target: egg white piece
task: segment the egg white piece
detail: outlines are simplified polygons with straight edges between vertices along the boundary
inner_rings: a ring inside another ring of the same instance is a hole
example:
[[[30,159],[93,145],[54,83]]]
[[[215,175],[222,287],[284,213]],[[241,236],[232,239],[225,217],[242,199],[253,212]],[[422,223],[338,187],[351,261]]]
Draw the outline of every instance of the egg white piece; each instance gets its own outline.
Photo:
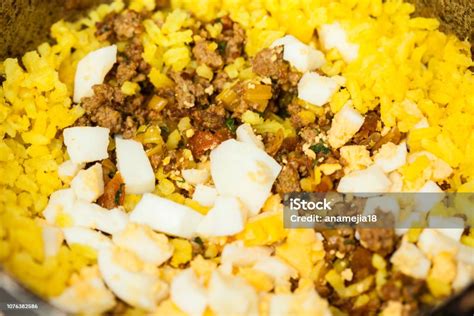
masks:
[[[205,169],[183,169],[181,173],[185,181],[193,185],[204,184],[208,181],[210,177],[210,173],[209,170]]]
[[[43,249],[45,257],[51,257],[57,255],[62,244],[64,240],[63,232],[58,228],[44,223],[40,225],[42,229]]]
[[[460,261],[457,262],[456,276],[452,283],[452,286],[455,291],[460,291],[464,289],[471,283],[474,278],[474,266],[465,263]]]
[[[67,151],[72,162],[79,164],[102,160],[108,158],[108,154],[107,150],[109,143],[109,134],[110,130],[108,128],[98,127],[71,127],[63,130],[63,134],[64,142],[67,148]]]
[[[341,178],[337,190],[338,192],[349,193],[370,193],[387,192],[390,187],[390,181],[382,170],[376,165],[372,165],[371,167],[361,170],[357,170],[350,173]]]
[[[395,233],[399,236],[401,236],[408,232],[409,228],[419,228],[422,224],[424,220],[425,216],[425,214],[418,212],[410,212],[406,218],[405,218],[396,225],[399,228],[395,228]]]
[[[374,159],[375,164],[379,166],[384,172],[388,173],[393,171],[404,165],[406,163],[407,153],[407,149],[406,142],[401,142],[398,146],[392,143],[388,143],[383,145],[375,156]]]
[[[79,276],[79,279],[69,286],[58,296],[50,299],[50,303],[60,309],[68,313],[77,314],[97,315],[105,312],[114,307],[116,303],[114,295],[107,288],[97,272],[97,267],[88,267],[82,269]]]
[[[74,203],[73,210],[67,213],[71,218],[74,226],[78,226],[91,228],[100,230],[109,234],[113,234],[124,229],[128,222],[128,216],[121,208],[116,208],[108,210],[96,204],[79,200]]]
[[[417,246],[404,240],[399,248],[395,252],[392,256],[390,260],[394,267],[399,270],[403,273],[412,277],[419,279],[426,279],[431,265],[430,261]]]
[[[170,296],[173,303],[189,315],[194,316],[200,316],[204,314],[208,302],[207,291],[200,282],[192,269],[188,267],[188,269],[183,270],[172,279],[170,290]]]
[[[379,196],[377,197],[371,197],[367,199],[364,208],[364,215],[376,214],[374,212],[378,209],[386,213],[393,213],[394,219],[398,219],[400,212],[400,207],[398,202],[396,198],[391,196]]]
[[[209,283],[209,304],[212,311],[218,315],[226,316],[231,315],[258,315],[258,297],[256,292],[253,287],[246,283],[244,279],[236,276],[224,274],[218,270],[214,270]]]
[[[331,100],[333,94],[337,92],[340,87],[339,81],[330,77],[322,76],[315,72],[308,72],[303,75],[298,84],[298,98],[305,101],[317,106],[322,106],[327,103]]]
[[[69,188],[70,189],[63,189],[53,192],[50,197],[49,201],[46,207],[43,212],[43,215],[46,220],[48,224],[54,225],[56,221],[57,216],[60,214],[67,214],[71,212],[74,205],[77,199],[75,194],[73,190]]]
[[[251,144],[262,150],[264,150],[264,145],[261,139],[256,136],[250,124],[246,123],[241,125],[236,129],[236,138],[238,141]]]
[[[104,186],[102,165],[100,163],[96,163],[96,164],[89,168],[85,170],[81,170],[74,178],[71,183],[71,187],[74,191],[78,199],[88,202],[95,202],[104,192]]]
[[[291,278],[296,278],[298,275],[298,271],[277,257],[272,256],[268,256],[261,259],[257,261],[257,262],[253,267],[255,270],[263,272],[271,276],[275,283],[276,284],[281,284],[287,282]]]
[[[364,122],[364,117],[357,111],[352,107],[351,101],[348,101],[343,107],[334,117],[330,130],[328,132],[328,141],[332,148],[338,148],[342,146],[348,142],[360,129]]]
[[[220,195],[237,197],[242,202],[249,212],[249,216],[253,216],[259,213],[263,205],[270,194],[273,184],[281,170],[281,166],[270,156],[265,152],[252,145],[231,139],[224,142],[211,151],[210,157],[211,169],[211,174],[217,190]]]
[[[223,265],[236,266],[251,266],[260,261],[265,259],[271,255],[272,251],[269,247],[257,246],[248,247],[244,246],[243,241],[235,241],[224,246],[221,256],[221,262]]]
[[[444,199],[445,195],[443,191],[435,182],[430,180],[425,183],[418,191],[419,193],[414,195],[415,205],[415,211],[427,213],[430,210],[437,204]]]
[[[58,175],[61,180],[65,183],[69,183],[77,174],[79,171],[85,167],[85,163],[77,164],[75,163],[71,160],[67,160],[58,166]]]
[[[217,190],[213,187],[205,185],[198,184],[195,188],[195,190],[193,194],[192,199],[197,202],[201,205],[206,207],[210,207],[213,206],[218,195]]]
[[[125,229],[113,235],[113,242],[118,246],[124,249],[134,252],[142,261],[158,266],[168,260],[173,255],[173,248],[166,235],[154,232],[150,227],[143,225],[129,223]]]
[[[359,45],[349,42],[348,37],[346,32],[343,28],[340,23],[336,22],[331,24],[323,24],[318,30],[320,41],[325,50],[329,50],[335,48],[339,51],[344,60],[349,63],[358,58]]]
[[[67,228],[63,228],[64,237],[68,245],[78,244],[87,246],[97,251],[98,251],[104,248],[111,247],[112,243],[110,239],[101,233],[92,229],[87,228],[83,227],[71,227]]]
[[[132,306],[141,308],[148,311],[156,309],[158,303],[168,295],[168,285],[158,278],[158,272],[153,269],[153,266],[146,266],[142,263],[131,253],[116,247],[102,249],[99,253],[98,258],[98,264],[100,273],[106,284],[116,296]]]
[[[213,207],[205,216],[198,226],[197,231],[198,235],[205,237],[218,237],[235,235],[236,234],[243,230],[246,218],[246,211],[237,198],[233,197],[218,196]]]
[[[94,95],[93,86],[99,84],[103,83],[105,76],[111,69],[116,62],[117,50],[116,45],[111,45],[96,50],[89,53],[78,62],[75,75],[74,86],[74,95],[73,99],[75,103],[80,103],[83,97],[89,97]]]
[[[119,137],[115,138],[116,145],[117,163],[117,167],[125,183],[127,193],[134,194],[141,194],[151,192],[155,189],[155,176],[150,162],[147,156],[142,144],[134,140],[126,140]]]
[[[188,207],[150,193],[145,193],[130,215],[130,220],[133,222],[146,225],[157,231],[165,233],[174,236],[188,238],[195,236],[197,227],[203,218],[203,215]]]
[[[437,231],[454,240],[459,241],[464,231],[465,227],[464,220],[459,217],[453,217],[433,216],[429,216],[428,221],[428,226],[431,228],[435,228]]]
[[[316,49],[310,46],[305,44],[292,35],[287,35],[283,37],[274,41],[270,47],[272,48],[280,46],[283,46],[283,59],[287,61],[300,72],[305,72],[314,70],[324,65],[326,61],[323,53]]]
[[[460,244],[454,240],[441,233],[435,229],[429,228],[425,228],[419,236],[417,244],[419,248],[424,254],[430,258],[432,258],[437,255],[441,252],[448,252],[454,255],[458,253]]]
[[[314,289],[306,290],[306,291],[288,294],[272,294],[271,296],[269,310],[269,316],[303,315],[331,316],[332,314],[329,308],[328,302],[320,297]]]

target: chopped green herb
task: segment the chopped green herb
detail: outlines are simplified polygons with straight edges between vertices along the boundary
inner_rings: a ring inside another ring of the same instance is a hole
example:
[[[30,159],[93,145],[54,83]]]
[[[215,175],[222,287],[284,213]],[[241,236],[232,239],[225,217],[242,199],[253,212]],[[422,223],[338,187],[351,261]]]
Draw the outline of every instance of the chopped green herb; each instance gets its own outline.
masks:
[[[309,147],[312,151],[316,153],[316,154],[321,153],[325,155],[329,154],[330,152],[330,150],[322,141],[317,144],[313,145]]]
[[[200,237],[196,237],[194,240],[194,242],[201,246],[201,248],[204,244],[201,238]]]
[[[117,191],[114,198],[115,205],[120,205],[120,201],[123,193],[123,189],[125,185],[124,183],[121,183],[118,190]]]
[[[225,122],[226,125],[229,130],[233,133],[235,133],[236,129],[235,123],[235,119],[233,118],[227,118]]]
[[[218,45],[217,48],[218,52],[222,55],[226,53],[225,52],[227,44],[225,41],[218,41],[217,44]]]

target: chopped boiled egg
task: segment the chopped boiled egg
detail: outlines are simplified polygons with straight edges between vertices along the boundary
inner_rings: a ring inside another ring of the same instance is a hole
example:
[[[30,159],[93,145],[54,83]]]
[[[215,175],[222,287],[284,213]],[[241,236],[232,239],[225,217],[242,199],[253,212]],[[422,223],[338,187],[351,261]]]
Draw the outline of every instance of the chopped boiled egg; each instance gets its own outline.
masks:
[[[257,261],[257,262],[253,267],[253,269],[263,272],[271,276],[275,283],[275,284],[279,284],[287,282],[291,278],[296,278],[298,275],[298,271],[277,257],[271,256],[267,256]]]
[[[398,202],[396,198],[392,196],[379,196],[377,197],[371,197],[367,199],[364,208],[364,214],[367,215],[371,214],[375,214],[376,210],[378,209],[384,212],[393,214],[394,219],[398,219],[400,211],[400,207]]]
[[[402,142],[398,145],[393,144],[395,143],[390,142],[383,145],[382,146],[379,151],[375,154],[374,159],[374,163],[380,167],[384,172],[388,173],[397,169],[402,166],[406,163],[407,151],[407,147],[405,142]]]
[[[394,267],[399,270],[403,273],[414,278],[421,279],[426,279],[431,265],[430,261],[417,246],[404,240],[399,248],[395,252],[392,256],[390,260]]]
[[[227,196],[233,196],[239,198],[248,210],[251,217],[259,213],[266,200],[271,195],[271,189],[282,167],[270,156],[265,152],[252,145],[231,139],[222,143],[212,151],[210,155],[211,169],[211,174],[217,190],[219,194]]]
[[[166,235],[157,233],[147,226],[129,223],[125,229],[113,235],[113,241],[117,246],[135,253],[142,261],[159,266],[170,258],[173,253],[173,248]]]
[[[41,225],[42,229],[43,249],[45,257],[51,257],[57,255],[64,239],[61,229],[44,223]]]
[[[88,202],[95,202],[104,192],[104,186],[102,165],[100,163],[96,163],[96,164],[89,168],[85,170],[81,170],[74,178],[71,183],[71,187],[74,191],[78,199]]]
[[[376,165],[372,165],[371,167],[361,170],[354,171],[348,174],[341,178],[337,190],[338,192],[349,193],[349,192],[356,193],[370,193],[387,192],[390,187],[390,181],[382,170]]]
[[[58,175],[61,180],[65,183],[69,183],[77,174],[79,171],[85,167],[85,163],[81,163],[79,164],[75,163],[71,160],[67,160],[58,166]]]
[[[415,203],[414,208],[415,206],[415,211],[422,212],[427,212],[433,208],[437,204],[444,199],[445,195],[441,188],[433,181],[428,181],[417,191],[420,192],[414,195]]]
[[[303,75],[298,84],[298,98],[317,106],[322,106],[330,101],[334,93],[340,88],[340,84],[339,80],[333,78],[322,76],[317,73],[313,72],[308,72]]]
[[[350,140],[360,129],[364,122],[364,117],[360,114],[351,106],[350,101],[334,116],[330,130],[328,132],[328,141],[330,145],[334,148],[338,148],[342,146]]]
[[[320,41],[325,50],[329,50],[334,48],[338,50],[341,55],[346,62],[350,62],[354,60],[358,57],[359,46],[356,44],[350,43],[346,32],[338,22],[330,24],[323,24],[318,30]]]
[[[340,148],[340,155],[343,160],[345,165],[344,171],[347,173],[354,170],[366,169],[365,168],[372,164],[372,160],[370,156],[370,153],[364,145],[347,145],[349,146],[344,146]]]
[[[207,237],[231,236],[236,234],[243,230],[246,218],[246,210],[237,198],[233,197],[218,196],[213,207],[205,216],[198,226],[197,232],[200,236]]]
[[[455,291],[460,291],[464,289],[471,283],[474,278],[474,266],[465,263],[460,261],[457,262],[456,274],[455,278],[452,283],[452,286]]]
[[[192,197],[193,200],[197,202],[201,205],[206,207],[210,207],[214,205],[216,199],[218,194],[216,188],[205,185],[199,184],[196,187]]]
[[[222,265],[235,266],[250,266],[265,258],[269,257],[272,251],[270,248],[261,246],[246,247],[242,241],[235,241],[235,242],[227,244],[224,247],[221,256],[221,261]]]
[[[413,163],[418,157],[423,156],[427,157],[431,162],[431,167],[432,171],[431,178],[436,181],[440,181],[446,179],[452,174],[453,170],[448,163],[441,159],[435,155],[427,151],[421,151],[408,155],[408,163]]]
[[[116,303],[114,295],[108,290],[100,277],[96,266],[83,268],[78,276],[73,277],[72,284],[67,287],[59,296],[51,298],[50,303],[54,306],[68,313],[77,314],[98,315],[103,313],[114,307]]]
[[[129,305],[150,311],[156,309],[158,303],[168,295],[168,284],[159,279],[157,269],[152,265],[147,265],[142,262],[132,253],[118,247],[104,248],[99,252],[98,259],[98,264],[101,275],[105,282],[112,292]]]
[[[182,271],[174,277],[171,283],[170,291],[171,301],[183,311],[192,316],[200,316],[204,314],[208,303],[207,291],[203,286],[192,269],[189,268]]]
[[[203,217],[204,216],[191,208],[153,194],[145,193],[142,198],[130,215],[130,220],[133,222],[147,225],[153,229],[168,234],[179,237],[190,238],[194,236],[197,228]]]
[[[209,304],[212,311],[218,316],[239,315],[258,315],[258,297],[256,292],[253,287],[246,283],[243,278],[231,275],[226,275],[216,269],[212,274],[209,284]]]
[[[75,194],[72,189],[62,189],[52,193],[50,197],[49,201],[46,207],[43,212],[43,216],[49,224],[55,224],[56,218],[61,214],[66,214],[72,211],[72,209],[77,199]]]
[[[410,212],[403,220],[398,222],[395,229],[395,233],[399,236],[401,236],[405,234],[411,228],[419,228],[423,222],[425,215],[425,214],[418,212]]]
[[[328,302],[320,297],[314,289],[306,289],[303,291],[299,291],[289,294],[275,294],[271,295],[269,311],[269,316],[301,315],[306,315],[329,316],[333,314],[330,311]]]
[[[433,216],[429,216],[428,221],[428,225],[430,228],[434,228],[446,236],[454,240],[459,241],[464,231],[465,227],[464,220],[459,217],[453,217]]]
[[[250,124],[246,123],[241,125],[236,129],[236,139],[241,142],[248,143],[253,145],[260,149],[264,150],[264,145],[261,139],[255,135],[253,129]]]
[[[87,228],[83,227],[71,227],[69,228],[63,228],[64,237],[68,245],[78,244],[87,246],[97,251],[112,246],[111,240],[101,233],[92,229]]]
[[[186,182],[193,185],[204,184],[208,181],[210,177],[210,173],[208,169],[185,169],[181,171],[183,177]]]
[[[73,163],[79,164],[101,160],[108,158],[108,154],[107,150],[109,143],[109,129],[101,127],[84,127],[72,127],[64,129],[63,134],[65,144],[70,158]]]
[[[115,208],[110,210],[103,208],[99,205],[78,200],[75,203],[72,209],[67,214],[71,219],[72,225],[97,229],[109,234],[113,234],[125,228],[128,221],[128,216],[121,208]]]
[[[293,36],[291,35],[287,35],[283,37],[274,41],[270,47],[274,47],[283,46],[284,51],[283,54],[283,59],[287,61],[300,72],[305,72],[313,70],[319,68],[325,64],[325,58],[323,53],[310,46],[303,43]]]
[[[119,137],[115,137],[117,160],[117,167],[125,183],[127,192],[131,194],[141,194],[151,192],[155,189],[155,176],[150,162],[144,149],[142,144],[134,140],[126,140]]]
[[[75,75],[74,86],[74,102],[79,103],[83,97],[89,97],[94,95],[93,86],[98,84],[102,84],[106,75],[116,62],[117,50],[117,45],[111,45],[96,50],[89,53],[78,62]]]
[[[419,248],[424,253],[430,258],[432,258],[437,255],[441,252],[448,252],[454,254],[458,253],[460,244],[454,240],[448,237],[442,233],[435,229],[425,228],[419,236],[417,244]]]

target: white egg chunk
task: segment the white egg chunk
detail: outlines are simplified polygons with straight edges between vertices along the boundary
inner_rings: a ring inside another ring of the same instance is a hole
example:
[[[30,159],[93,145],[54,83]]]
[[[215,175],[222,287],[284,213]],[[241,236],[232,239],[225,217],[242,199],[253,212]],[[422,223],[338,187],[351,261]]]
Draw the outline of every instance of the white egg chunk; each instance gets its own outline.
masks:
[[[359,46],[356,44],[350,43],[346,32],[343,28],[340,23],[336,22],[335,23],[322,25],[318,30],[320,41],[322,45],[325,50],[329,50],[334,48],[338,50],[341,55],[346,62],[350,62],[354,60],[358,57]]]
[[[235,235],[236,234],[243,230],[246,218],[246,211],[237,198],[233,197],[218,196],[213,207],[205,216],[198,226],[197,231],[198,235],[205,237],[218,237]]]
[[[108,158],[108,154],[107,150],[109,143],[109,129],[101,127],[84,127],[72,127],[64,129],[63,134],[64,142],[67,148],[67,151],[72,162],[79,164],[102,160]]]
[[[208,302],[207,291],[200,282],[192,269],[189,268],[182,271],[173,278],[170,288],[170,296],[173,303],[181,310],[192,316],[200,316],[204,314]]]
[[[189,238],[195,236],[197,228],[203,217],[202,215],[191,208],[156,195],[147,193],[143,195],[143,196],[130,215],[130,221],[137,223],[147,225],[154,230],[178,237]]]
[[[112,243],[110,239],[101,233],[92,229],[87,228],[83,227],[71,227],[67,228],[63,228],[64,237],[68,245],[70,246],[74,244],[84,245],[98,251],[104,248],[111,247]]]
[[[198,184],[196,187],[192,197],[193,200],[197,202],[201,205],[207,207],[211,207],[213,206],[218,195],[217,190],[213,187]]]
[[[464,289],[473,281],[474,277],[474,266],[458,261],[457,263],[456,276],[454,280],[453,281],[452,286],[455,291],[460,291]]]
[[[426,213],[432,209],[432,208],[445,198],[445,194],[443,191],[435,182],[430,180],[425,183],[418,191],[418,193],[414,195],[415,203],[415,211],[422,212]]]
[[[141,194],[151,192],[155,189],[155,176],[150,162],[144,149],[142,144],[134,140],[126,140],[119,137],[115,138],[116,145],[117,163],[117,167],[125,183],[127,192],[131,194]]]
[[[50,303],[54,306],[68,313],[74,314],[93,315],[97,315],[102,314],[115,306],[116,303],[114,295],[107,289],[98,272],[97,266],[92,267],[87,267],[82,269],[79,275],[72,278],[71,283],[59,296],[50,299]]]
[[[79,171],[85,167],[84,163],[79,164],[75,163],[71,160],[67,160],[60,165],[58,167],[58,175],[59,177],[64,183],[68,183],[76,176]]]
[[[281,166],[270,156],[265,152],[252,145],[231,139],[222,143],[212,151],[210,155],[211,173],[216,189],[220,195],[238,197],[248,210],[250,217],[258,214],[266,200],[270,195],[273,184],[281,170]]]
[[[384,172],[388,173],[393,171],[404,165],[406,163],[407,151],[407,147],[405,142],[402,142],[398,145],[393,144],[395,143],[390,142],[383,145],[382,146],[379,151],[375,154],[374,159],[375,164],[379,166]]]
[[[414,278],[421,279],[426,279],[430,268],[431,264],[430,260],[415,245],[404,240],[399,248],[395,252],[392,256],[390,260],[394,267],[403,273]]]
[[[64,239],[63,233],[62,233],[61,229],[47,224],[42,222],[41,226],[42,230],[43,248],[44,253],[45,257],[51,257],[57,255],[62,244]]]
[[[290,294],[275,294],[271,295],[269,310],[269,316],[303,315],[331,316],[332,314],[329,308],[328,302],[320,297],[314,289],[309,289],[304,291],[300,291]]]
[[[256,136],[250,124],[245,123],[245,124],[240,125],[236,130],[236,138],[238,141],[251,144],[262,150],[264,150],[264,145],[261,139]]]
[[[183,169],[181,173],[185,181],[193,185],[204,184],[208,181],[210,177],[210,173],[208,169]]]
[[[46,207],[43,212],[43,215],[46,220],[48,224],[54,225],[59,214],[67,214],[71,212],[75,203],[77,199],[75,194],[72,189],[62,189],[52,193],[50,197],[49,201]]]
[[[226,275],[216,269],[212,274],[209,284],[209,304],[212,311],[218,316],[239,315],[258,315],[258,297],[256,292],[253,287],[246,283],[244,279],[236,276]]]
[[[128,215],[122,209],[118,208],[110,209],[110,210],[103,208],[99,205],[78,200],[73,207],[73,211],[66,214],[71,218],[73,226],[86,227],[99,230],[109,234],[113,234],[124,229],[128,222]]]
[[[124,249],[134,252],[142,261],[158,266],[168,260],[173,255],[173,248],[166,235],[157,233],[147,226],[129,223],[125,229],[113,235],[113,240],[116,245]]]
[[[290,266],[282,260],[277,257],[272,256],[272,257],[268,256],[261,259],[257,261],[257,262],[253,267],[255,270],[263,272],[271,276],[274,281],[276,285],[286,283],[291,278],[297,278],[298,274],[297,270]]]
[[[145,264],[141,261],[132,253],[118,247],[113,247],[100,250],[98,257],[98,264],[101,275],[107,285],[115,295],[128,304],[148,311],[152,311],[157,308],[158,303],[168,295],[168,285],[159,278],[157,268],[149,264]]]
[[[340,87],[339,81],[336,79],[320,75],[314,72],[308,72],[303,75],[298,84],[298,98],[314,105],[318,106],[322,106],[330,101],[333,95]]]
[[[420,228],[424,220],[425,216],[425,214],[418,212],[410,212],[404,219],[400,221],[396,224],[397,228],[395,228],[395,233],[399,236],[401,236],[405,234],[411,228]]]
[[[244,246],[243,241],[236,241],[225,245],[222,252],[221,257],[221,262],[223,265],[236,266],[249,266],[253,265],[259,261],[263,260],[270,256],[272,251],[269,247],[257,246],[248,247]]]
[[[75,103],[80,103],[83,97],[90,97],[94,95],[93,86],[98,84],[102,84],[106,75],[111,69],[116,62],[117,50],[116,45],[111,45],[96,50],[89,53],[78,62],[75,75],[74,86],[74,95],[73,99]]]
[[[326,61],[323,53],[312,47],[303,43],[295,37],[291,35],[287,35],[283,37],[274,41],[270,47],[272,48],[280,46],[283,46],[283,59],[287,61],[300,72],[305,72],[314,70],[324,65]]]
[[[370,193],[387,192],[390,187],[390,181],[383,171],[378,167],[378,166],[374,165],[370,167],[363,170],[357,170],[349,173],[341,178],[337,190],[338,192],[349,193]]]
[[[333,119],[331,127],[328,133],[328,141],[331,146],[336,149],[342,146],[350,140],[360,129],[364,122],[364,117],[360,114],[351,106],[350,101],[343,106],[343,108],[337,113],[336,113]]]
[[[71,183],[71,187],[74,191],[78,199],[88,202],[95,202],[104,192],[104,186],[102,165],[100,163],[96,163],[96,164],[89,168],[85,170],[81,170],[74,178]]]
[[[433,216],[429,216],[428,221],[428,226],[437,230],[437,231],[454,240],[459,241],[464,231],[465,227],[464,220],[459,217],[453,217]]]
[[[367,199],[364,208],[364,215],[375,214],[377,209],[378,209],[384,212],[393,214],[395,220],[398,219],[400,212],[400,207],[398,202],[396,198],[391,196],[379,196],[377,197],[371,197]]]
[[[441,252],[447,252],[455,255],[459,252],[460,244],[454,240],[446,236],[438,231],[434,229],[429,228],[425,228],[419,236],[417,244],[419,248],[424,253],[430,258],[432,258],[437,255]]]

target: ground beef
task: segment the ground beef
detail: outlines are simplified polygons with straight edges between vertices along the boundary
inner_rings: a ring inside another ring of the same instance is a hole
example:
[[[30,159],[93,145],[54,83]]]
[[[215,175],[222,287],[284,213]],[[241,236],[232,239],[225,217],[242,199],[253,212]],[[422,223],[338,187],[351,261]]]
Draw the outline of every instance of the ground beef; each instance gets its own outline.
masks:
[[[389,278],[385,284],[381,288],[379,292],[380,297],[384,301],[388,301],[392,300],[401,302],[408,305],[412,311],[417,309],[417,302],[422,294],[426,291],[426,285],[424,280],[415,279],[405,275],[400,272],[394,271],[389,275]]]
[[[392,252],[394,248],[396,240],[396,236],[393,229],[381,228],[359,228],[358,232],[360,236],[360,243],[366,248],[374,252],[376,252],[384,256]]]
[[[243,28],[237,23],[234,22],[227,16],[220,18],[220,20],[223,26],[223,32],[219,35],[217,39],[218,45],[218,49],[223,53],[226,64],[231,63],[237,58],[243,55],[244,51],[245,37],[245,32]]]
[[[279,175],[275,186],[276,192],[282,195],[286,193],[297,192],[301,192],[300,181],[300,177],[298,171],[295,166],[291,164],[287,164],[287,165],[283,167]]]
[[[369,135],[373,134],[377,129],[377,127],[380,121],[380,117],[378,113],[374,111],[369,111],[365,116],[364,121],[359,131],[354,135],[353,140],[354,143],[360,145],[367,145],[367,140],[369,139]]]
[[[354,237],[354,230],[350,228],[342,228],[340,229],[323,230],[322,233],[325,238],[324,243],[326,251],[326,255],[330,261],[334,258],[336,254],[335,252],[339,252],[343,254],[347,254],[355,250],[356,245],[356,241]]]
[[[263,49],[252,59],[252,68],[255,73],[261,76],[269,77],[280,85],[283,90],[288,90],[292,87],[296,86],[301,76],[296,72],[292,71],[290,66],[287,62],[283,60],[283,46],[279,46],[279,47]]]
[[[191,115],[194,121],[194,125],[204,129],[208,129],[212,131],[217,131],[217,130],[225,127],[226,111],[222,105],[218,105],[212,104],[206,109],[193,111]]]
[[[350,266],[353,273],[353,282],[358,282],[375,273],[375,269],[372,265],[372,253],[364,247],[357,246],[355,250],[350,254]]]
[[[209,46],[211,42],[207,41],[198,41],[192,50],[193,54],[198,62],[206,65],[212,68],[218,68],[222,67],[223,63],[223,59],[219,52],[215,50],[210,50]]]
[[[132,10],[126,10],[120,14],[115,13],[110,13],[104,18],[102,22],[98,22],[96,25],[97,30],[95,34],[99,40],[108,40],[112,42],[120,41],[124,41],[130,39],[134,37],[138,37],[143,31],[143,27],[142,23],[143,17],[140,13]]]

